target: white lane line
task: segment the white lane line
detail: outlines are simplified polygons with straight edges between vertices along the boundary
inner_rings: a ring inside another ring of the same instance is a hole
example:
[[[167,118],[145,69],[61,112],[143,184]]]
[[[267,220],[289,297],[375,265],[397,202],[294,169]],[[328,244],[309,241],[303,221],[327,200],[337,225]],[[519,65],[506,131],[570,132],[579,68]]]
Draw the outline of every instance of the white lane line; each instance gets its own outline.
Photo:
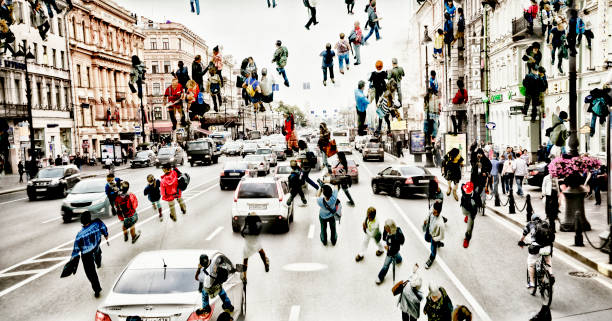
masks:
[[[24,275],[35,274],[46,271],[43,269],[35,269],[37,270],[18,271],[14,272],[10,272],[2,274],[0,274],[0,278],[3,277],[8,277]]]
[[[30,263],[51,262],[56,261],[61,261],[70,257],[53,257],[51,258],[44,258],[31,260]]]
[[[291,308],[289,318],[288,320],[291,321],[299,321],[300,307],[299,305],[293,305]]]
[[[62,251],[68,251],[68,250],[72,251],[73,249],[73,247],[67,247],[63,248],[59,248],[52,250],[53,252]]]
[[[219,226],[213,233],[206,238],[206,241],[210,241],[211,240],[220,232],[225,228],[221,226]]]
[[[0,292],[0,298],[7,294],[33,281],[63,265],[68,262],[69,259],[64,259],[64,260],[53,266],[36,274],[35,275],[16,284]],[[73,243],[75,241],[71,240],[51,249],[30,258],[14,265],[1,271],[0,270],[0,275],[5,273],[13,269],[18,266],[29,263],[30,262],[38,257],[57,250],[65,246]],[[213,189],[219,186],[215,184],[201,191],[197,194],[192,197],[185,200],[186,202],[196,197]],[[154,219],[158,219],[158,215],[153,215],[140,223],[140,227],[141,226],[150,221]],[[116,238],[123,235],[122,232],[120,232],[108,239],[110,240]],[[214,180],[218,180],[215,178],[208,181],[198,185],[194,188],[204,185]],[[108,224],[107,227],[118,223],[121,221],[117,221],[114,223]],[[149,209],[152,206],[148,206]]]
[[[58,216],[53,218],[40,222],[43,224],[51,222],[57,220],[58,220],[63,218],[60,216]]]
[[[308,234],[308,239],[312,239],[314,236],[314,228],[315,230],[314,224],[310,224]]]
[[[8,204],[11,203],[19,201],[29,199],[26,197],[24,198],[22,198],[13,200],[0,203],[0,205]]]

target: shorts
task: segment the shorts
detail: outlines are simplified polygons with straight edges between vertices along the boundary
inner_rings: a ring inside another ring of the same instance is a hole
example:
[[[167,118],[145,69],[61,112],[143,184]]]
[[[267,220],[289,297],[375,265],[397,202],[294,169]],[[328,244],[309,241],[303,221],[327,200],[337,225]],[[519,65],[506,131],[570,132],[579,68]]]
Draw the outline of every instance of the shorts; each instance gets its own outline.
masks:
[[[442,50],[444,49],[441,48],[434,48],[433,50],[434,54],[442,54]]]
[[[151,202],[153,209],[156,210],[156,209],[161,208],[161,204],[159,200],[157,201]]]
[[[245,238],[245,241],[243,249],[243,258],[248,258],[257,252],[262,249],[262,247],[259,241],[259,237],[255,235],[245,235],[244,240]]]
[[[542,255],[550,255],[551,253],[552,247],[550,246],[541,247],[538,254],[528,254],[527,259],[527,265],[530,266],[535,266],[535,265],[540,259]]]
[[[124,218],[123,224],[123,228],[126,229],[128,229],[134,226],[138,220],[138,216],[135,212],[132,216]]]

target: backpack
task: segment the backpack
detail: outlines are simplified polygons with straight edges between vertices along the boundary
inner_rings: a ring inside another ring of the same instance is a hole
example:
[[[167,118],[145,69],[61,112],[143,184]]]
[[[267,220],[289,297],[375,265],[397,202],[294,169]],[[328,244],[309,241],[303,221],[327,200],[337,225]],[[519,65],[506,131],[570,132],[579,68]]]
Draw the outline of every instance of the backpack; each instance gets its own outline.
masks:
[[[317,158],[315,154],[313,152],[309,151],[307,152],[306,153],[306,162],[305,167],[308,169],[314,168],[317,162]]]
[[[135,209],[136,209],[138,205],[138,201],[136,196],[132,193],[130,193],[127,197],[120,195],[117,197],[116,202],[116,206],[121,216],[126,217],[130,217],[135,213]]]
[[[229,271],[228,273],[227,269],[221,267],[217,267],[216,276],[214,279],[214,284],[216,284],[220,285],[224,283],[228,280],[229,276]]]
[[[535,228],[534,238],[537,243],[542,247],[552,245],[555,238],[555,235],[548,222],[543,220],[536,223]]]
[[[348,38],[349,42],[354,43],[356,43],[357,35],[355,31],[352,31]]]
[[[186,189],[190,182],[190,175],[186,173],[177,173],[179,174],[178,179],[178,189],[182,191],[186,190]]]

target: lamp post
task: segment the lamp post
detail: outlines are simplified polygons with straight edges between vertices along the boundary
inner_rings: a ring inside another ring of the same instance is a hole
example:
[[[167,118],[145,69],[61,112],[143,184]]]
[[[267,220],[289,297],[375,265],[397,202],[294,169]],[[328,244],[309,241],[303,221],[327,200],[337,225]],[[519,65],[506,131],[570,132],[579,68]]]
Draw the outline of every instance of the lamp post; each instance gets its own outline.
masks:
[[[32,93],[30,81],[30,77],[28,67],[28,62],[34,60],[35,56],[31,52],[29,48],[27,49],[27,53],[25,53],[26,49],[24,45],[19,45],[20,49],[15,55],[15,57],[24,57],[24,65],[26,81],[26,91],[27,107],[29,128],[30,148],[30,155],[32,159],[32,162],[29,170],[35,172],[30,172],[30,177],[36,175],[38,170],[38,166],[37,157],[35,149],[35,142],[33,122],[32,109]]]
[[[425,133],[425,152],[426,156],[425,163],[424,167],[435,167],[433,160],[433,148],[431,145],[431,137],[429,131],[433,130],[432,126],[429,126],[430,120],[429,110],[431,107],[430,105],[426,111],[426,119],[428,126],[428,132]],[[428,29],[426,24],[424,27],[424,36],[422,42],[425,46],[425,64],[426,72],[425,76],[426,88],[426,92],[429,92],[429,74],[428,51],[428,44],[433,41],[428,34]]]
[[[577,133],[577,98],[576,81],[577,77],[576,66],[576,55],[575,51],[576,50],[570,50],[569,61],[569,111],[570,133],[568,144],[570,156],[578,156],[579,143]],[[572,14],[577,15],[575,7],[575,1],[571,1],[570,9],[567,12],[567,18],[569,22],[569,31],[568,40],[574,38],[573,44],[575,44],[576,34],[576,25],[577,19],[572,19]],[[568,44],[572,46],[572,43]],[[570,53],[574,51],[574,54]]]

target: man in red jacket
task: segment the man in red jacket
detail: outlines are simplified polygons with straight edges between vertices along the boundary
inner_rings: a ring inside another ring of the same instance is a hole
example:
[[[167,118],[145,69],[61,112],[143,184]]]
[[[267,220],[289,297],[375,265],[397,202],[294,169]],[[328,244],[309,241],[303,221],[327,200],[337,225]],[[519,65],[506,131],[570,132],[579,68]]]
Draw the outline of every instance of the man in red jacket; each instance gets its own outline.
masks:
[[[466,89],[464,89],[464,83],[462,79],[457,80],[457,84],[459,88],[455,96],[452,100],[453,105],[466,104],[468,101],[468,94]],[[455,114],[451,115],[451,119],[453,124],[453,135],[457,135],[461,127],[461,116],[459,115],[459,111],[456,111]]]
[[[181,196],[181,191],[178,187],[178,176],[176,172],[172,168],[169,163],[163,165],[162,169],[164,173],[161,177],[161,190],[162,200],[167,201],[170,211],[170,216],[173,221],[176,221],[176,217],[175,206],[174,200],[176,199],[180,207],[183,214],[186,214],[186,206]]]
[[[133,193],[129,193],[129,183],[126,181],[121,181],[120,194],[115,199],[115,206],[119,220],[123,222],[123,227],[124,241],[128,242],[128,229],[132,238],[132,243],[135,243],[140,236],[141,232],[136,233],[135,229],[135,225],[138,220],[138,216],[136,210],[138,203],[137,197]]]

